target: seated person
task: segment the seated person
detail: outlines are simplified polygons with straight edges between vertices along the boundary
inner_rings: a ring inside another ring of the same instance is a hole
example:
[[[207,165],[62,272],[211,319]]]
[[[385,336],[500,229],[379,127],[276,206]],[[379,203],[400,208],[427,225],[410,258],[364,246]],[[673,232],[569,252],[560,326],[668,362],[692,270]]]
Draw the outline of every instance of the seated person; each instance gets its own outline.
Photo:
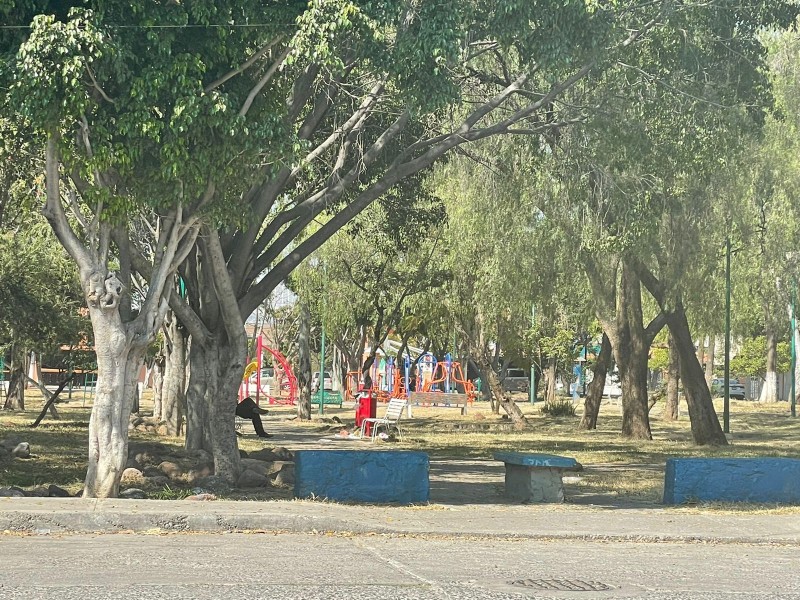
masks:
[[[251,420],[257,435],[262,438],[268,438],[273,436],[267,433],[264,429],[260,416],[268,414],[268,410],[260,408],[251,397],[247,397],[237,404],[235,414],[241,418]]]

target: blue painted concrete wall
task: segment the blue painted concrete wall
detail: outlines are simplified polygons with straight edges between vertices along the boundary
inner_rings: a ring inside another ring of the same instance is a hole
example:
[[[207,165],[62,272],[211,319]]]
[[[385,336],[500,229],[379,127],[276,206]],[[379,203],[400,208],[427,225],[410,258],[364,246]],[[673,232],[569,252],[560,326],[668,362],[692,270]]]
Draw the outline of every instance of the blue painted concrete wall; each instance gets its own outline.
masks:
[[[378,503],[400,503],[405,504],[427,502],[429,498],[429,459],[427,454],[421,452],[399,451],[335,450],[325,451],[301,450],[295,452],[295,497],[302,498],[318,497],[333,500]]]
[[[797,504],[800,500],[800,459],[782,458],[688,458],[684,459],[668,459],[666,464],[664,498],[664,504],[680,504],[690,500],[711,501]]]

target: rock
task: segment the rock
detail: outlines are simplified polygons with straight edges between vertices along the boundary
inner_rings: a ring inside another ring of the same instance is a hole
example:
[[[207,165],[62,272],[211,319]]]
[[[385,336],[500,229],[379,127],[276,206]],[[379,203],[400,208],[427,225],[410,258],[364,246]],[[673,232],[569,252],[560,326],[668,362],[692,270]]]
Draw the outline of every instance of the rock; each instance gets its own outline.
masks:
[[[294,487],[295,481],[294,470],[279,471],[273,480],[272,479],[272,484],[276,487]]]
[[[223,494],[231,491],[231,485],[224,479],[215,475],[211,475],[197,481],[197,485],[205,491],[213,492],[218,494],[222,493]]]
[[[202,468],[194,469],[190,470],[186,475],[186,479],[188,483],[192,484],[196,484],[200,480],[209,476],[213,474],[213,469],[207,465],[203,465]]]
[[[0,440],[0,447],[4,448],[10,452],[18,445],[23,441],[17,437],[5,438],[7,439]]]
[[[294,453],[284,447],[276,447],[271,450],[272,454],[276,457],[276,460],[287,461],[294,461]]]
[[[294,482],[294,474],[295,466],[293,462],[285,461],[276,461],[271,464],[271,471],[270,475],[273,480],[277,480],[281,475],[281,479],[287,482],[289,481]]]
[[[25,490],[24,492],[25,496],[30,497],[49,497],[49,490],[43,486],[39,486],[34,488],[30,490]]]
[[[250,470],[266,477],[270,472],[271,462],[249,458],[241,458],[241,464],[244,469]]]
[[[242,473],[237,481],[237,487],[242,488],[251,488],[264,487],[267,485],[268,481],[267,477],[246,468]]]
[[[58,486],[52,484],[48,486],[48,497],[72,497],[72,495],[66,490]]]
[[[144,477],[143,473],[139,469],[133,468],[126,468],[122,473],[120,482],[124,485],[137,484],[142,484]]]
[[[0,488],[0,497],[23,497],[26,495],[21,491],[14,488]]]
[[[162,461],[160,457],[147,451],[143,451],[138,453],[134,455],[134,459],[138,464],[142,466],[155,465],[160,464]]]
[[[212,501],[217,500],[217,496],[213,494],[209,493],[199,493],[185,498],[186,500],[197,501]]]
[[[131,415],[130,425],[135,428],[136,427],[144,423],[145,422],[143,418],[142,418],[137,415]]]
[[[136,488],[130,488],[120,492],[119,498],[124,499],[147,499],[147,494],[143,490]]]
[[[183,469],[177,463],[170,461],[163,461],[158,465],[158,469],[164,474],[173,479],[178,478],[184,474]]]
[[[135,460],[136,459],[129,458],[126,463],[125,469],[129,469],[130,468],[135,469],[141,471],[142,469],[142,465]]]
[[[30,458],[31,454],[30,450],[30,446],[28,442],[21,442],[15,446],[11,452],[11,456],[18,458]]]
[[[274,454],[271,449],[263,448],[259,450],[249,454],[249,458],[258,460],[263,461],[270,462],[276,460],[280,460],[280,458]]]
[[[152,425],[146,425],[144,428],[145,431],[151,433],[155,433],[156,431],[156,427]]]
[[[142,471],[143,477],[154,477],[163,476],[163,472],[157,467],[151,465],[145,467]]]
[[[240,457],[241,458],[246,458],[248,457],[248,453],[244,450],[239,449]]]
[[[163,436],[167,436],[169,435],[169,431],[167,426],[165,425],[158,425],[155,429],[155,431],[158,435]]]

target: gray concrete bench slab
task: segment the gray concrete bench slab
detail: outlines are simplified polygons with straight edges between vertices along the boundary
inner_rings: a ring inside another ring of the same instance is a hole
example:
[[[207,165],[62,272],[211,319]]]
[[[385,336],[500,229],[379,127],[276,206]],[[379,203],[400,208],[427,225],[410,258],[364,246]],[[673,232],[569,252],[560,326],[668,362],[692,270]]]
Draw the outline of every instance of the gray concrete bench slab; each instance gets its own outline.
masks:
[[[723,458],[676,458],[667,460],[665,472],[664,504],[679,504],[689,501],[709,501],[800,504],[800,459],[776,457],[752,458],[727,457]]]
[[[528,503],[560,503],[564,501],[564,496],[562,475],[564,471],[571,471],[582,470],[582,466],[575,459],[561,456],[546,454],[533,454],[510,452],[498,452],[494,454],[494,459],[505,463],[505,496],[513,500]]]

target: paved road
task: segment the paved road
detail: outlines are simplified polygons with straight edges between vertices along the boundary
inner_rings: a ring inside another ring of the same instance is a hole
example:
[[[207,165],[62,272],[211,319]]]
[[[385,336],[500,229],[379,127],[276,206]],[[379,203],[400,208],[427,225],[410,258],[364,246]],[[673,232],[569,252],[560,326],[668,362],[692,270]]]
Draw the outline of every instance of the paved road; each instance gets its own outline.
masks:
[[[734,544],[599,542],[575,540],[552,541],[373,535],[291,534],[223,534],[20,536],[0,536],[0,596],[3,600],[78,599],[200,599],[223,598],[227,600],[273,598],[372,600],[430,599],[595,598],[800,599],[800,574],[797,569],[796,546],[772,544]],[[520,580],[594,582],[595,591],[538,591],[511,583]]]

